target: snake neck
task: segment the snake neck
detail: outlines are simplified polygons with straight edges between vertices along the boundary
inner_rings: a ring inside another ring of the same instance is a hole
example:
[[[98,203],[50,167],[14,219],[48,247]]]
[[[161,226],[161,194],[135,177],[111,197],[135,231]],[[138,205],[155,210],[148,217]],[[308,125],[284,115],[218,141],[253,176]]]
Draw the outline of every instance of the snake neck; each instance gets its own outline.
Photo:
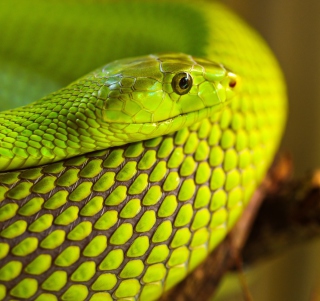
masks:
[[[58,161],[64,158],[69,158],[85,152],[89,152],[110,146],[109,141],[110,132],[107,127],[98,120],[101,115],[101,103],[95,95],[102,83],[81,79],[80,80],[63,89],[60,90],[27,106],[4,112],[0,114],[0,170],[8,170],[33,166]]]

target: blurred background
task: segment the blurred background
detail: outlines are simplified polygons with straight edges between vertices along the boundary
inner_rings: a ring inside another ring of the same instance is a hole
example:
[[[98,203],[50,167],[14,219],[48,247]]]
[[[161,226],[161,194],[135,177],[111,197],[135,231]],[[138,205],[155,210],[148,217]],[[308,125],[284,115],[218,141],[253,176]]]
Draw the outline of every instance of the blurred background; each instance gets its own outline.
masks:
[[[290,152],[293,158],[295,177],[301,177],[309,171],[320,167],[320,141],[318,132],[320,129],[320,0],[314,0],[245,0],[241,1],[233,0],[220,0],[233,9],[253,26],[265,38],[277,57],[284,72],[287,81],[289,98],[289,118],[281,149]],[[254,301],[320,301],[320,239],[303,245],[296,246],[285,253],[259,263],[246,270],[246,276]],[[214,299],[216,301],[223,301],[244,300],[237,275],[230,273],[223,282],[218,293]]]

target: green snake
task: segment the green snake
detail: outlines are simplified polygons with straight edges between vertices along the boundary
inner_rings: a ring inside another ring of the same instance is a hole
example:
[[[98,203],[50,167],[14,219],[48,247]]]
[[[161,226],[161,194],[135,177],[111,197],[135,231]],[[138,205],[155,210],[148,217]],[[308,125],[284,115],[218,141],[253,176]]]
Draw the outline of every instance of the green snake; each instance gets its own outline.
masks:
[[[221,4],[215,2],[167,1],[100,1],[96,0],[66,1],[14,0],[0,3],[0,58],[1,100],[0,125],[0,300],[142,300],[155,300],[185,277],[221,242],[240,216],[264,176],[278,146],[285,123],[287,102],[283,76],[276,60],[265,42],[241,20]]]

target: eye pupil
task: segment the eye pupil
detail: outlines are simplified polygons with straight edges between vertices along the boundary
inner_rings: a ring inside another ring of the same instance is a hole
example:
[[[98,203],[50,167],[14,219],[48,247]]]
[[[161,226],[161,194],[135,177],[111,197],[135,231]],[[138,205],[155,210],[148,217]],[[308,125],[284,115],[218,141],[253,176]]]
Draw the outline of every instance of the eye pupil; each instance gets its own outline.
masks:
[[[192,87],[192,78],[190,74],[185,72],[180,72],[182,73],[178,73],[173,77],[172,82],[172,87],[174,92],[180,95],[182,95],[188,93]]]
[[[182,77],[179,83],[179,87],[182,89],[187,89],[189,85],[189,81],[187,77],[183,77],[183,79]]]

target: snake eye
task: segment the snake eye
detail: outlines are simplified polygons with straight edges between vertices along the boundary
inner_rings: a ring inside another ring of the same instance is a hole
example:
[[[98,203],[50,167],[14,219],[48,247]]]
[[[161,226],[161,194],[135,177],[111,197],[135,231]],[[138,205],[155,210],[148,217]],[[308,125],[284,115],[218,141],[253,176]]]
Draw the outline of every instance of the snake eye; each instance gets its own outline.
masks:
[[[183,72],[175,75],[172,80],[172,87],[174,91],[175,92],[180,95],[181,95],[185,94],[189,92],[192,86],[192,79],[191,75],[185,72]]]

